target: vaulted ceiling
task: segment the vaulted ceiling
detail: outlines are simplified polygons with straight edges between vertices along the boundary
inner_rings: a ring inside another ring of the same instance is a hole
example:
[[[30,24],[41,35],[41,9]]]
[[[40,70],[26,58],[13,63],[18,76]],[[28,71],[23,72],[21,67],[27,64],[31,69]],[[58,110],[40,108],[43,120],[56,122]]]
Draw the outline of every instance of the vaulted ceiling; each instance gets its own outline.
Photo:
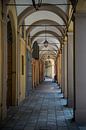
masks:
[[[61,44],[62,44],[63,39],[65,36],[65,31],[67,30],[68,18],[68,9],[71,4],[69,0],[42,0],[42,3],[40,7],[36,10],[33,6],[32,0],[15,0],[16,2],[17,13],[18,19],[18,25],[22,25],[22,24],[26,27],[27,33],[27,37],[28,35],[31,39],[32,44],[33,46],[34,41],[37,41],[39,45],[40,51],[40,57],[44,59],[46,59],[49,54],[50,56],[50,57],[55,59]],[[48,45],[46,48],[44,45],[44,41],[46,40],[48,41]],[[38,1],[39,0],[35,0],[36,4]],[[24,20],[24,24],[23,22]]]

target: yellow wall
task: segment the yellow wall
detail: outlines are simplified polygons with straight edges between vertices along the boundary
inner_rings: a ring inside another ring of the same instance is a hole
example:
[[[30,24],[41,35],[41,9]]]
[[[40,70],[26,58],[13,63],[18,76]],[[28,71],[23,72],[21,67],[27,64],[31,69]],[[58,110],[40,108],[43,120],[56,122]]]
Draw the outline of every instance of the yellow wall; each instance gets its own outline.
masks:
[[[76,10],[77,12],[80,11],[78,12],[82,11],[80,12],[86,12],[86,0],[78,0],[78,2]]]
[[[25,97],[26,83],[26,46],[25,42],[21,37],[20,42],[20,93],[19,91],[20,97],[20,101],[22,101]],[[22,54],[24,57],[24,75],[22,75]]]
[[[61,61],[62,55],[60,50],[57,57],[57,76],[58,84],[61,85],[61,78],[62,74],[61,76],[61,68],[62,70],[61,66],[62,68],[61,63],[62,65]]]

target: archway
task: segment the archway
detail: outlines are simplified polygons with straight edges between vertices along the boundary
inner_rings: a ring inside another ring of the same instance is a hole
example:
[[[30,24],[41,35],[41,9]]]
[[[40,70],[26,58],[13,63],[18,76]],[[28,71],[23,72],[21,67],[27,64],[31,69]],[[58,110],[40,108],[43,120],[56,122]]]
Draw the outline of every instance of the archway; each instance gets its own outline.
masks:
[[[45,75],[44,73],[45,77],[47,77],[53,79],[54,79],[55,72],[54,74],[55,70],[54,72],[54,60],[52,59],[48,59],[46,60],[45,61],[45,73],[44,71]]]

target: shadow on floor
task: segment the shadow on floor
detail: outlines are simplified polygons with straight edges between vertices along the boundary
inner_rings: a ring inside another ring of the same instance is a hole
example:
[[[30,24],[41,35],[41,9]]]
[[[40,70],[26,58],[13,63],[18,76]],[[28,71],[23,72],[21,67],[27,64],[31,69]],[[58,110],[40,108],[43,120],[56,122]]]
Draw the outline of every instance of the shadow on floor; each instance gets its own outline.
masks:
[[[73,114],[72,113],[72,109],[70,109],[66,107],[65,106],[67,102],[66,99],[63,98],[63,94],[62,94],[60,89],[59,88],[56,83],[52,83],[52,81],[46,81],[48,82],[43,82],[42,84],[38,86],[38,88],[31,93],[23,102],[19,107],[12,107],[9,109],[7,118],[3,121],[1,122],[0,126],[0,130],[78,130],[78,129],[77,125],[73,122],[70,121],[70,118],[71,120]]]

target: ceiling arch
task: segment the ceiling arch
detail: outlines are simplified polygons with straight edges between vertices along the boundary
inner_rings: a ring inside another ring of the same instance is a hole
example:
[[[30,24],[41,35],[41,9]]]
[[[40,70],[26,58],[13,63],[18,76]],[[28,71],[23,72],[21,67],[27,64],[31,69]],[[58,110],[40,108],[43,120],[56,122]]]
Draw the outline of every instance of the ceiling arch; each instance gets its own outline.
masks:
[[[50,56],[50,59],[55,59],[56,57],[56,56],[53,52],[49,54],[48,53],[48,52],[43,53],[45,54],[40,55],[40,59],[45,59],[43,60],[48,59],[48,56]]]
[[[44,10],[49,11],[54,13],[60,17],[61,17],[65,24],[67,24],[67,16],[65,12],[60,8],[57,6],[50,4],[46,4],[48,3],[44,4],[43,4],[38,11],[40,11]],[[18,17],[18,24],[22,24],[22,22],[26,17],[35,12],[37,11],[33,8],[35,7],[27,7]]]
[[[47,49],[45,50],[48,51],[50,48],[53,52],[54,51],[56,52],[58,48],[57,46],[48,44],[48,47],[46,48],[44,46],[44,44],[42,44],[40,48],[40,52],[44,50],[43,49]],[[48,48],[49,47],[49,49]],[[52,50],[52,49],[53,49],[53,50]]]
[[[48,35],[52,36],[50,37],[49,37],[48,41],[49,45],[52,45],[56,47],[56,48],[60,48],[60,44],[59,40],[55,37],[52,37],[54,35],[48,34]],[[34,39],[36,40],[34,41],[37,41],[39,45],[39,46],[41,50],[42,45],[44,45],[43,42],[44,44],[45,38],[43,37],[41,38],[39,37]],[[40,35],[38,36],[43,36],[44,34]]]
[[[47,35],[48,34],[52,34],[52,36],[59,40],[60,44],[61,43],[61,39],[63,38],[56,33],[52,31],[48,30],[46,30]],[[44,33],[45,35],[45,30],[41,30],[43,31],[40,31],[34,35],[33,35],[31,39],[32,43],[33,46],[33,43],[38,36],[39,38],[39,35]]]
[[[37,33],[41,31],[45,31],[45,37],[47,35],[46,32],[47,31],[51,31],[57,33],[61,38],[62,36],[62,35],[60,31],[53,26],[45,26],[47,27],[43,26],[37,26],[39,27],[35,27],[30,33],[31,38],[33,36]]]
[[[48,54],[46,51],[45,53],[41,54],[40,55],[40,59],[43,59],[41,58],[45,56],[46,59],[48,59],[48,55],[50,59],[53,55],[54,58],[56,58],[56,55],[53,53]]]
[[[60,31],[63,36],[64,34],[64,26],[60,26],[60,24],[54,21],[46,19],[42,19],[44,20],[39,20],[35,22],[27,28],[26,33],[27,31],[27,37],[31,31],[38,25],[47,25],[51,26],[52,25]]]
[[[51,52],[49,54],[52,58],[55,58],[57,54],[58,50],[58,46],[59,48],[62,41],[62,37],[63,38],[65,34],[65,30],[67,26],[68,17],[67,14],[67,5],[66,8],[62,9],[61,6],[53,4],[53,3],[54,2],[50,3],[50,0],[45,0],[45,4],[43,0],[43,2],[41,7],[37,10],[35,10],[35,9],[32,5],[27,7],[27,6],[20,11],[20,13],[18,13],[18,25],[22,25],[23,21],[26,26],[27,37],[30,37],[32,45],[33,46],[34,41],[42,41],[40,42],[39,43],[39,48],[43,50],[44,49],[46,48],[43,48],[44,44],[43,44],[45,39],[45,29],[38,27],[37,28],[37,24],[40,25],[45,25],[51,27],[47,29],[46,28],[46,33],[49,34],[51,34],[51,37],[48,37],[47,35],[48,45],[50,50],[51,48]],[[44,55],[48,55],[48,51],[47,49],[46,51],[42,51],[40,52],[40,56],[44,57]],[[55,44],[49,44],[49,42],[53,43],[54,42],[58,42],[59,44],[60,45]],[[67,2],[69,1],[65,0],[59,0],[59,2],[63,2],[64,4],[64,1]],[[44,36],[44,38],[41,37],[41,35]],[[30,3],[30,2],[31,1],[27,2]],[[28,0],[24,0],[26,1]],[[57,0],[56,1],[57,3]],[[54,26],[51,26],[52,25]]]

